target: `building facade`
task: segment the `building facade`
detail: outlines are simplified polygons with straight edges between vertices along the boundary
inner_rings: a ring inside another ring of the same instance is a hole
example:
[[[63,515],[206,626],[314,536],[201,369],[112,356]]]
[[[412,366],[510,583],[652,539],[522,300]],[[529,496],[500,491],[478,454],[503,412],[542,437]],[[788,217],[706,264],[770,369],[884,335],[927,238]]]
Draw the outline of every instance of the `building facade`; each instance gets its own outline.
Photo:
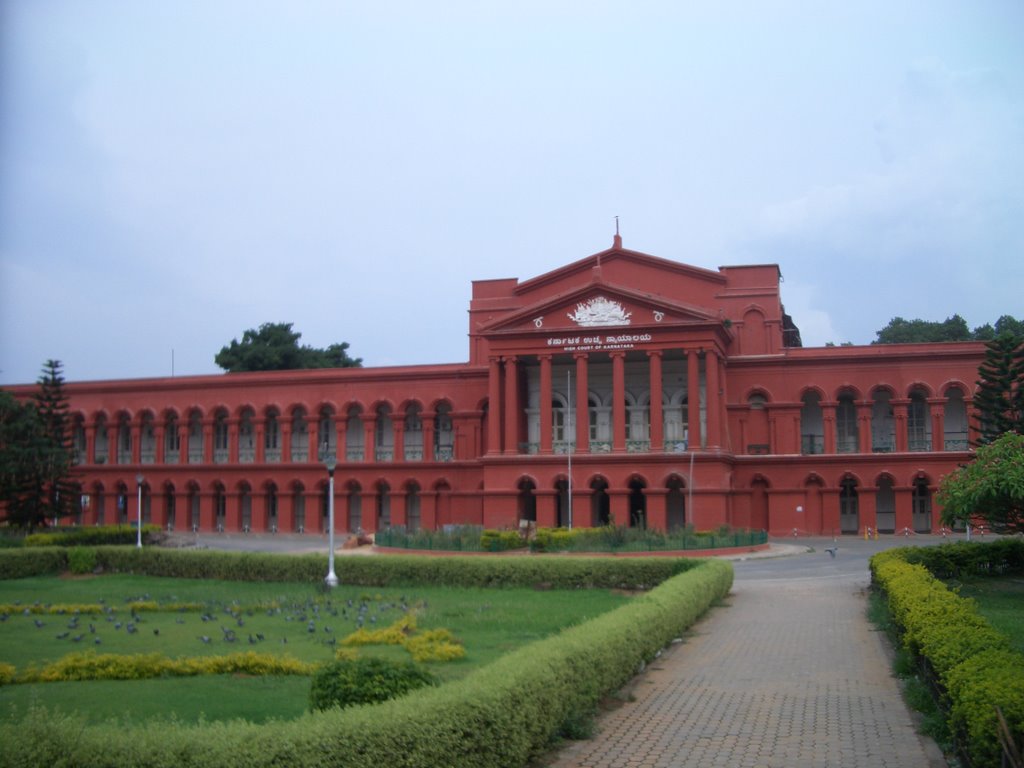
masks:
[[[970,458],[972,393],[985,346],[978,342],[802,348],[798,331],[782,308],[778,266],[762,265],[701,269],[625,249],[617,235],[612,248],[535,278],[475,281],[469,311],[469,360],[464,364],[251,373],[68,384],[84,524],[134,521],[140,483],[144,520],[179,530],[322,532],[326,528],[328,474],[323,460],[335,456],[335,516],[339,531],[433,528],[459,523],[512,528],[525,518],[543,526],[622,524],[668,529],[691,525],[702,531],[722,525],[767,530],[774,535],[933,532],[940,525],[933,496],[941,476]]]

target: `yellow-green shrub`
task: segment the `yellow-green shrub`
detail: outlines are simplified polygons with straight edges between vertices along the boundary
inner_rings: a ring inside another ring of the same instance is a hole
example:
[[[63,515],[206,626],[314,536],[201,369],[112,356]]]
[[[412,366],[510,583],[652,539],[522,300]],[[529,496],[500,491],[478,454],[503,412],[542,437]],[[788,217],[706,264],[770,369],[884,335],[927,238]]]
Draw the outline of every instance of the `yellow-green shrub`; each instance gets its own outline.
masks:
[[[958,559],[984,560],[984,552],[975,547],[965,551],[962,547],[943,552],[945,545],[924,556],[920,548],[891,550],[871,557],[870,566],[875,583],[883,589],[894,620],[902,632],[904,645],[915,655],[928,661],[945,691],[950,727],[961,740],[974,768],[995,768],[1000,760],[994,707],[999,705],[1013,732],[1024,733],[1024,655],[1011,650],[1009,639],[990,625],[977,611],[973,601],[961,598],[930,574],[924,565],[907,563],[907,559],[941,564],[944,571]],[[1007,548],[1000,542],[1000,558]]]
[[[291,657],[282,657],[248,651],[221,656],[188,657],[173,659],[158,653],[144,654],[103,654],[88,651],[69,654],[39,668],[32,666],[16,676],[16,682],[23,683],[56,682],[91,680],[132,680],[162,677],[175,677],[237,673],[257,675],[309,675],[317,669],[318,665],[299,661]]]
[[[436,629],[422,632],[406,639],[403,644],[414,660],[418,662],[436,661],[443,662],[464,658],[466,654],[465,648],[457,641],[448,629]]]
[[[15,677],[16,669],[13,665],[4,662],[0,662],[0,685],[4,685],[12,683]]]

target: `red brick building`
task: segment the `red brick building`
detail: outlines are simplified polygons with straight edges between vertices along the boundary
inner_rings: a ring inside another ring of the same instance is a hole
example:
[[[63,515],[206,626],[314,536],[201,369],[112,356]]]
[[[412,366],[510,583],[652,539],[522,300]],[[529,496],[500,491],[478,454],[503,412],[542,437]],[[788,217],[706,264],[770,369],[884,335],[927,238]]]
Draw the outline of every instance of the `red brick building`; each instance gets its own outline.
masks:
[[[799,332],[782,308],[777,265],[755,265],[706,270],[624,249],[617,235],[612,248],[535,278],[475,281],[469,312],[469,360],[465,364],[233,374],[68,384],[83,498],[82,524],[134,520],[138,477],[142,477],[144,519],[178,529],[318,532],[325,528],[328,478],[322,457],[336,455],[335,504],[337,529],[373,531],[388,525],[432,528],[461,523],[510,528],[525,518],[547,526],[625,523],[663,529],[689,524],[703,530],[723,524],[786,533],[933,531],[939,526],[933,494],[941,476],[969,458],[971,396],[984,349],[980,342],[801,348]]]

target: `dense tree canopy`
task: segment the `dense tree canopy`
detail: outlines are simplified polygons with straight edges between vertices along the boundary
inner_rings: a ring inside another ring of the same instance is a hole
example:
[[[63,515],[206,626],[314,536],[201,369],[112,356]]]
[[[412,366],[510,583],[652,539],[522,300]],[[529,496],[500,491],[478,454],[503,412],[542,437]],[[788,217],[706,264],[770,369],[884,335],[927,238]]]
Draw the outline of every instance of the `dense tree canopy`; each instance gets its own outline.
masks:
[[[32,529],[45,524],[51,519],[66,517],[74,513],[79,492],[70,479],[74,455],[71,448],[67,401],[60,361],[48,360],[39,381],[39,389],[33,402],[19,402],[8,392],[0,391],[0,502],[3,506],[2,519],[10,524]]]
[[[879,344],[945,342],[954,341],[988,341],[1004,333],[1010,333],[1019,337],[1024,337],[1024,321],[1020,321],[1009,315],[1004,315],[998,319],[994,325],[988,324],[970,330],[965,320],[958,313],[941,322],[917,319],[907,320],[901,317],[894,317],[886,327],[876,332],[877,339],[872,343]]]
[[[974,460],[943,478],[936,497],[942,508],[942,523],[952,526],[956,522],[984,519],[993,531],[1001,533],[1024,533],[1024,435],[1008,432],[989,444],[978,447]]]
[[[973,398],[978,417],[980,437],[979,443],[989,443],[1007,432],[1024,433],[1024,338],[1005,332],[986,344],[986,356],[979,369],[978,388]]]
[[[331,344],[325,350],[299,344],[300,333],[292,330],[292,323],[264,323],[257,329],[245,330],[241,342],[235,339],[216,354],[214,363],[229,372],[282,370],[299,369],[357,367],[361,366],[362,358],[350,358],[347,352],[349,346],[347,342]]]

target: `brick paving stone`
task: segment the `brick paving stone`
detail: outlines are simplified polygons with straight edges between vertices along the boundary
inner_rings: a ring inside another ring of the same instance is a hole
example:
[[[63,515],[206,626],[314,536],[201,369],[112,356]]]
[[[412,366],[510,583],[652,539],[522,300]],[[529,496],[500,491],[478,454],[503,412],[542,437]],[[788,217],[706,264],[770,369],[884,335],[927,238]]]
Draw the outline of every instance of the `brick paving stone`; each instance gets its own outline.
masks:
[[[786,579],[738,579],[724,607],[712,609],[684,642],[670,647],[630,686],[633,700],[599,717],[597,735],[591,740],[572,743],[551,757],[549,768],[576,768],[749,766],[753,768],[931,768],[946,765],[934,744],[918,734],[891,672],[885,637],[873,629],[865,616],[867,572]]]

